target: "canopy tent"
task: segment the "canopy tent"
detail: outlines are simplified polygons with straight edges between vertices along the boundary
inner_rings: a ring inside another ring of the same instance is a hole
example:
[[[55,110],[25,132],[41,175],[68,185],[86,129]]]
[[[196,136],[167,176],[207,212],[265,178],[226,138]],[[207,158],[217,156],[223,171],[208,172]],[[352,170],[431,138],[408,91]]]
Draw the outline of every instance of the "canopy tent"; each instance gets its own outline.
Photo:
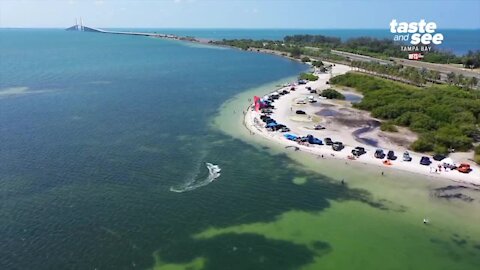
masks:
[[[254,100],[255,110],[258,112],[261,106],[260,102],[260,98],[258,96],[254,96]]]

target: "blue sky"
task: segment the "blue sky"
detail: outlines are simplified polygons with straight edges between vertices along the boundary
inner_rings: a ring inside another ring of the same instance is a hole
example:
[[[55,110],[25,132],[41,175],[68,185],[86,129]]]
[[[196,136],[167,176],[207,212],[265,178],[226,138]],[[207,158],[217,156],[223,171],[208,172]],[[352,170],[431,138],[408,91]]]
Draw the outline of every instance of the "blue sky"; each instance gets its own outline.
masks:
[[[452,28],[480,28],[480,0],[434,1],[379,1],[375,0],[355,1],[333,1],[255,0],[142,0],[0,0],[0,27],[66,27],[73,24],[76,17],[82,17],[86,25],[97,27],[143,27],[166,28],[313,28],[317,29],[328,28],[375,28],[386,29],[393,18],[399,21],[416,21],[423,19],[436,22],[439,29]]]

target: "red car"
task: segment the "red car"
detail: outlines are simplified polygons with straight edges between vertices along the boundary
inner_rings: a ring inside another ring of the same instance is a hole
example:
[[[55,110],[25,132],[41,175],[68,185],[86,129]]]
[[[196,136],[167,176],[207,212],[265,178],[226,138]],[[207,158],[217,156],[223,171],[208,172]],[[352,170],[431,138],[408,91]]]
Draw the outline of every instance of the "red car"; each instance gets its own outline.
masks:
[[[465,163],[463,163],[456,169],[460,172],[465,173],[469,173],[471,170],[470,165]]]

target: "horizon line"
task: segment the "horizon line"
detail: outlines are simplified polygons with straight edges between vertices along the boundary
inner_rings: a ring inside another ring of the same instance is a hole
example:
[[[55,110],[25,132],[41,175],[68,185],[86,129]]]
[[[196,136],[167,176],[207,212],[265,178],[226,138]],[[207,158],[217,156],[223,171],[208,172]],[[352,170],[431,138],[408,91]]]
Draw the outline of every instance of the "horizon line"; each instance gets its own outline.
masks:
[[[117,28],[136,29],[168,29],[203,30],[382,30],[389,31],[388,28],[333,28],[293,28],[271,27],[254,27],[250,28],[238,27],[150,27],[152,26],[146,27],[137,26],[135,27],[123,26],[105,27],[101,27],[93,26],[96,28],[113,29]],[[65,29],[69,27],[53,26],[38,27],[32,26],[9,26],[5,27],[0,25],[0,29]],[[442,30],[480,30],[480,27],[476,28],[442,28]]]

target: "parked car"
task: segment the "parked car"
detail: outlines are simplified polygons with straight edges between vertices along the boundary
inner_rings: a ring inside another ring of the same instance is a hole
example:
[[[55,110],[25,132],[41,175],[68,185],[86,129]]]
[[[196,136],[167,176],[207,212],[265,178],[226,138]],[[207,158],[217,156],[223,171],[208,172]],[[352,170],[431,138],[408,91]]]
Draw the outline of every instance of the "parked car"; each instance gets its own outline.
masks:
[[[306,115],[306,112],[302,110],[296,110],[296,114],[302,115]]]
[[[332,139],[328,137],[324,139],[326,145],[332,145],[333,143]]]
[[[422,156],[420,162],[421,165],[423,165],[427,166],[431,164],[432,162],[429,157],[425,156]]]
[[[281,124],[275,124],[277,125],[273,125],[270,129],[273,131],[277,131],[280,130],[285,127],[286,127],[285,125]]]
[[[273,119],[271,118],[269,118],[264,121],[266,124],[275,123],[277,122]]]
[[[341,142],[334,142],[332,145],[332,149],[335,151],[341,151],[344,147],[343,143]]]
[[[276,130],[274,129],[277,125],[277,123],[275,122],[271,122],[269,123],[264,127],[271,131]]]
[[[270,114],[274,112],[272,110],[267,108],[264,108],[260,111],[265,114]]]
[[[290,134],[286,133],[288,134],[284,134],[284,137],[289,140],[294,141],[296,141],[298,137],[294,135]]]
[[[317,91],[314,89],[308,91],[313,94],[317,94]]]
[[[304,100],[299,100],[295,103],[298,104],[306,104],[308,103]]]
[[[307,90],[311,91],[313,89],[309,86],[307,86],[306,89]]]
[[[315,125],[314,128],[316,130],[322,130],[326,129],[324,126],[320,125]]]
[[[397,155],[396,157],[394,151],[390,150],[391,151],[388,151],[387,155],[387,159],[391,160],[395,160],[397,159]]]
[[[469,173],[471,170],[470,165],[465,163],[461,163],[459,167],[456,169],[460,172],[465,173]]]
[[[265,123],[267,123],[267,121],[274,120],[268,116],[260,119]]]
[[[307,84],[308,81],[306,80],[298,80],[298,84],[303,85],[303,84]]]
[[[374,156],[379,159],[381,159],[385,158],[385,154],[383,150],[381,149],[377,149],[375,152]]]
[[[307,135],[308,142],[311,144],[323,145],[323,142],[319,139],[315,137],[314,136],[309,134],[310,135]]]
[[[440,161],[446,158],[446,156],[441,154],[435,154],[432,158],[436,161]]]
[[[283,127],[279,130],[282,132],[288,132],[291,130],[287,127]]]
[[[365,148],[363,147],[355,147],[351,152],[353,155],[358,157],[366,153]]]
[[[403,161],[409,162],[412,161],[412,157],[410,155],[408,151],[407,151],[403,153]]]

